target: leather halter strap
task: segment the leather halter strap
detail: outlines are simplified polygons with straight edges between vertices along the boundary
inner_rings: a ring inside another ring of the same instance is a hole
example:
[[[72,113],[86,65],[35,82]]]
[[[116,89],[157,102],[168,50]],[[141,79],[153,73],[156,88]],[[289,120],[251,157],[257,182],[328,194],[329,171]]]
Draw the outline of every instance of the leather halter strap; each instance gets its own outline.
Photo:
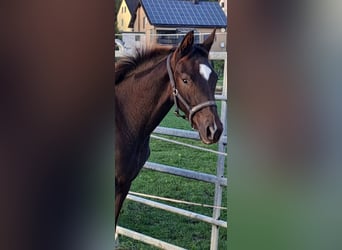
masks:
[[[188,119],[192,126],[192,119],[195,114],[202,109],[209,106],[216,106],[216,102],[214,101],[207,101],[191,107],[181,95],[176,87],[173,73],[172,71],[170,62],[172,54],[169,54],[167,58],[167,69],[170,80],[170,83],[172,87],[173,97],[174,97],[175,111],[176,116],[181,117],[184,119]],[[183,115],[179,113],[179,109],[177,100],[179,100],[186,108],[189,113],[189,116],[187,117],[183,113]]]

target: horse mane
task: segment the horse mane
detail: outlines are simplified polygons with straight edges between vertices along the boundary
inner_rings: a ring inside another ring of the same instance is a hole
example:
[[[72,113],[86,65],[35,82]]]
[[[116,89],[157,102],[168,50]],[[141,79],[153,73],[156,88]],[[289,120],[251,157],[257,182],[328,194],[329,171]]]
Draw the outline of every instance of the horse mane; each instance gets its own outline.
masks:
[[[123,81],[126,77],[144,63],[150,61],[151,59],[158,58],[161,56],[165,56],[175,50],[175,47],[155,46],[148,48],[136,49],[136,50],[134,55],[126,56],[122,58],[114,64],[115,68],[115,70],[114,68],[115,73],[114,77],[115,85],[117,85]]]

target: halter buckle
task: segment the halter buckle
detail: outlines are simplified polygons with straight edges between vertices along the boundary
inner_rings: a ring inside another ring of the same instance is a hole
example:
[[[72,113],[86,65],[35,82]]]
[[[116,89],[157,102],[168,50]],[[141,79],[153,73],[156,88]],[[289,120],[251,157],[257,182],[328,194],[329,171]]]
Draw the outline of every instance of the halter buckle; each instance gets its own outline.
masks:
[[[178,95],[178,89],[174,88],[173,89],[173,95],[176,96]]]

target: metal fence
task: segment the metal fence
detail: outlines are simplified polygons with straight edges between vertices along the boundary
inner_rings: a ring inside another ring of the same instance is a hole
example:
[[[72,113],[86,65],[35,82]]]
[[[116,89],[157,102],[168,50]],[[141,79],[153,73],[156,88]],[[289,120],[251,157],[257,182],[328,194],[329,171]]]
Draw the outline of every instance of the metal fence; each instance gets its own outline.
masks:
[[[139,48],[143,47],[147,44],[158,44],[162,46],[175,46],[180,43],[188,31],[193,29],[187,29],[181,32],[173,33],[169,30],[157,31],[157,34],[153,33],[131,32],[124,32],[120,34],[115,34],[115,45],[116,49],[120,51],[125,50],[128,52],[134,51],[134,48]],[[216,38],[212,46],[211,51],[221,52],[225,52],[227,47],[227,32],[216,31]],[[211,34],[209,33],[199,32],[195,30],[194,37],[194,43],[201,43]]]
[[[224,127],[223,133],[218,143],[218,151],[213,153],[217,154],[216,170],[216,174],[208,174],[171,166],[151,162],[147,162],[144,167],[144,168],[160,172],[166,174],[170,174],[211,183],[215,186],[215,192],[213,204],[213,212],[211,217],[189,211],[144,198],[139,197],[133,194],[128,194],[127,199],[132,201],[137,202],[184,216],[211,224],[212,225],[210,250],[218,250],[219,234],[219,227],[227,228],[227,222],[219,219],[221,211],[223,189],[227,187],[227,177],[224,177],[227,155],[226,151],[227,143],[227,52],[210,52],[209,57],[212,60],[224,60],[223,82],[222,93],[215,96],[216,100],[221,102],[221,112],[220,117]],[[135,239],[162,249],[185,249],[166,242],[118,226],[117,229],[118,234]],[[160,139],[157,134],[167,135],[198,140],[199,138],[198,133],[193,131],[171,128],[161,127],[157,127],[151,136]],[[122,53],[118,51],[114,56],[118,57],[122,56]]]

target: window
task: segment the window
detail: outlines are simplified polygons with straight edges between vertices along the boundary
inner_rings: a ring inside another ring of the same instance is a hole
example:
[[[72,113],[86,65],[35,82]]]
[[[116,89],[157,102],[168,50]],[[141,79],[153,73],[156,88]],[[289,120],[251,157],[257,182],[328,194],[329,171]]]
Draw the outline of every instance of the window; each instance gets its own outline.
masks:
[[[185,36],[191,29],[185,28],[181,28],[183,29],[177,29],[176,32],[178,35],[178,43],[180,43]],[[195,30],[194,31],[194,43],[198,44],[199,42],[200,44],[200,37],[199,33]]]
[[[143,17],[143,29],[147,28],[146,27],[146,17]]]
[[[140,41],[140,35],[136,35],[135,37],[135,41]]]
[[[124,21],[125,20],[121,19],[121,24],[122,28],[124,25]]]
[[[157,42],[160,44],[173,45],[177,45],[178,43],[178,37],[176,33],[176,30],[157,30]]]

